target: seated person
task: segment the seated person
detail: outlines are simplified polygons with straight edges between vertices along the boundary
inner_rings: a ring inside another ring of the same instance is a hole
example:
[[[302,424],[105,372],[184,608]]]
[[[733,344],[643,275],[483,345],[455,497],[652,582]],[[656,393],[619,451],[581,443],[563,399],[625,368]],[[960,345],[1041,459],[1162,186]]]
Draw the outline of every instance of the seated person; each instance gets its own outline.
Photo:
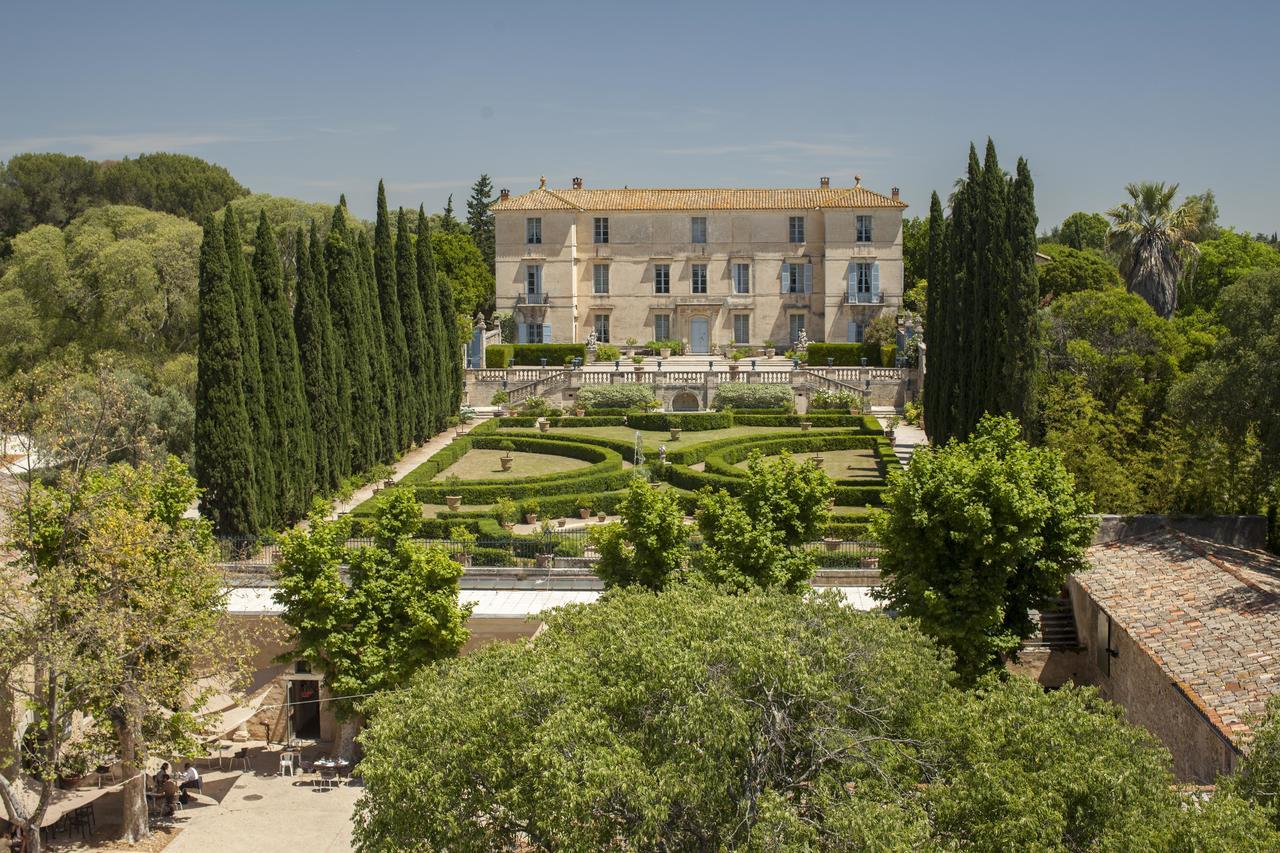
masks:
[[[175,805],[179,797],[179,789],[177,783],[171,778],[166,778],[160,789],[164,799],[163,815],[166,817],[172,817],[175,812]],[[185,792],[182,792],[182,796],[186,798]]]
[[[184,804],[188,801],[190,796],[188,792],[191,790],[200,790],[201,786],[200,777],[196,769],[191,762],[186,762],[184,766],[184,770],[179,788],[181,792],[181,797]]]
[[[153,776],[154,786],[157,791],[162,790],[165,782],[170,778],[170,766],[168,762],[164,762],[157,773]]]

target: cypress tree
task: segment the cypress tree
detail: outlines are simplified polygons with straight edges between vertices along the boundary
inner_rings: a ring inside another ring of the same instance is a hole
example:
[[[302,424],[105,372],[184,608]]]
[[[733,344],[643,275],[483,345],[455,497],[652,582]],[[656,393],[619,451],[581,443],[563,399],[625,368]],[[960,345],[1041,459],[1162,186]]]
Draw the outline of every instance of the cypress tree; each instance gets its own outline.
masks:
[[[282,261],[275,235],[263,210],[260,214],[255,237],[253,267],[259,290],[259,298],[266,320],[259,327],[260,340],[266,341],[264,330],[269,325],[275,365],[269,372],[265,362],[267,347],[263,346],[264,385],[278,384],[278,398],[268,400],[268,412],[276,432],[280,483],[277,492],[282,519],[289,524],[305,516],[314,482],[314,460],[309,411],[302,385],[301,368],[292,314],[285,293]]]
[[[1005,305],[1006,347],[1006,371],[999,386],[1002,396],[999,407],[1028,424],[1034,411],[1034,384],[1037,371],[1039,283],[1035,260],[1038,221],[1034,201],[1034,187],[1029,168],[1024,158],[1019,158],[1009,196],[1008,241],[1010,252],[1010,273]]]
[[[377,218],[375,230],[374,264],[389,371],[389,382],[397,416],[394,435],[396,451],[403,451],[412,444],[414,436],[408,347],[398,290],[396,250],[393,241],[383,182],[378,185]]]
[[[272,459],[272,479],[266,486],[275,515],[270,521],[272,528],[290,520],[285,510],[292,461],[286,451],[287,444],[283,387],[275,330],[267,295],[272,274],[266,248],[262,243],[262,229],[266,226],[266,239],[274,245],[274,236],[260,214],[255,239],[250,278],[250,284],[254,289],[255,328],[258,341],[258,361],[261,370],[265,429],[262,438],[263,443],[256,446],[257,454]],[[279,267],[279,258],[276,252],[275,261]],[[282,275],[277,270],[276,279]]]
[[[442,414],[446,418],[456,415],[460,408],[463,382],[461,349],[462,343],[451,282],[445,274],[439,272],[434,263],[434,249],[429,273],[434,285],[443,331],[444,352],[437,355],[441,362],[443,399],[448,410]]]
[[[329,294],[327,250],[324,242],[319,238],[317,224],[312,220],[310,231],[310,253],[318,300],[323,319],[322,325],[325,366],[333,387],[331,415],[334,425],[334,435],[329,441],[330,455],[331,487],[336,487],[341,480],[352,472],[351,462],[354,439],[352,427],[351,382],[346,355],[340,346],[333,316],[333,300]]]
[[[426,321],[418,285],[416,262],[413,243],[405,211],[400,207],[397,218],[395,252],[398,297],[406,342],[408,365],[407,388],[412,443],[417,444],[424,442],[430,435],[430,413],[426,373],[434,363],[427,337]]]
[[[371,368],[377,407],[377,458],[384,463],[393,462],[399,452],[398,427],[399,416],[394,388],[390,374],[390,363],[375,271],[372,247],[362,230],[357,233],[356,243],[360,269],[366,330],[370,344]]]
[[[237,216],[228,204],[224,211],[223,222],[229,277],[235,296],[240,327],[241,357],[245,386],[245,404],[249,419],[254,451],[254,481],[259,525],[262,529],[280,526],[275,495],[275,468],[277,461],[272,450],[275,446],[271,422],[267,419],[265,393],[261,367],[260,344],[257,330],[258,310],[258,295],[248,265],[245,260]]]
[[[983,414],[999,412],[1000,384],[1008,366],[1009,350],[1008,318],[1005,313],[1006,297],[1011,275],[1011,255],[1008,237],[1008,198],[1009,182],[999,165],[993,141],[989,137],[984,158],[980,196],[980,214],[977,219],[978,262],[977,273],[979,303],[976,308],[978,316],[974,329],[986,329],[987,333],[974,336],[974,348],[970,353],[980,374],[973,384],[974,390],[968,415],[971,430]]]
[[[425,385],[429,418],[427,426],[429,435],[433,435],[444,428],[449,396],[447,382],[448,374],[444,360],[447,354],[447,344],[435,280],[435,269],[433,251],[430,239],[430,225],[421,206],[418,215],[416,252],[417,274],[425,321],[425,339],[430,359]]]
[[[307,242],[300,227],[297,231],[295,246],[296,250],[295,324],[301,388],[305,389],[305,399],[312,431],[311,460],[314,488],[328,490],[336,486],[337,480],[331,465],[332,445],[337,439],[335,385],[325,347],[325,308],[318,290]]]
[[[220,534],[252,537],[258,533],[252,438],[246,406],[240,328],[222,228],[211,215],[205,221],[199,261],[198,363],[195,430],[195,476],[202,491],[201,510]]]
[[[925,426],[930,435],[934,435],[934,430],[944,425],[944,417],[939,410],[950,399],[950,390],[945,383],[945,372],[952,356],[948,350],[947,335],[949,328],[950,295],[948,291],[950,280],[946,273],[945,221],[938,193],[934,192],[931,197],[930,204],[926,277],[928,283],[925,322],[927,340],[924,388]]]
[[[328,273],[328,288],[336,351],[342,353],[350,386],[350,453],[346,468],[347,472],[368,470],[378,460],[378,410],[373,380],[368,331],[358,255],[352,236],[346,226],[342,204],[335,208],[332,224],[326,239],[325,254]]]

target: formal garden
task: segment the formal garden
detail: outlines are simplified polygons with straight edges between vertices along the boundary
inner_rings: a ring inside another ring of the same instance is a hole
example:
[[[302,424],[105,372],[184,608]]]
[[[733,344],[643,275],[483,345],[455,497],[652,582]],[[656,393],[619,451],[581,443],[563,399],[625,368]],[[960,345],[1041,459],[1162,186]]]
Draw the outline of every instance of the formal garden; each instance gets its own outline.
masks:
[[[458,559],[477,566],[549,565],[557,558],[590,558],[589,530],[616,517],[630,481],[642,475],[675,495],[686,515],[693,516],[697,493],[705,487],[737,495],[746,483],[748,460],[757,453],[767,459],[789,454],[824,470],[835,484],[830,520],[821,531],[821,540],[808,544],[820,566],[857,567],[875,559],[875,545],[868,540],[869,509],[879,505],[889,472],[901,466],[877,419],[858,412],[859,404],[838,395],[819,396],[806,414],[796,414],[789,385],[723,387],[707,412],[677,413],[658,411],[651,390],[642,386],[607,386],[585,389],[570,413],[537,399],[476,425],[408,474],[394,489],[411,489],[423,508],[421,538],[445,542]],[[353,536],[365,534],[387,491],[353,509]],[[691,540],[697,545],[696,528],[690,527]]]

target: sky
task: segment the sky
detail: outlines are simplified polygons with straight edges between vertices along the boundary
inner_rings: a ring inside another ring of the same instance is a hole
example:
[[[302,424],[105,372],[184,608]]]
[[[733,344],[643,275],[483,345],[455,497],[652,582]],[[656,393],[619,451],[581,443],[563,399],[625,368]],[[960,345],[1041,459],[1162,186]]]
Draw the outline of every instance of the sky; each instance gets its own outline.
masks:
[[[1123,200],[1125,184],[1140,180],[1178,181],[1186,192],[1216,191],[1223,224],[1249,231],[1280,231],[1280,3],[1014,2],[673,3],[421,2],[89,3],[0,1],[0,160],[22,151],[58,151],[102,159],[160,150],[192,154],[220,163],[251,190],[327,202],[345,192],[354,213],[372,217],[377,180],[386,179],[390,203],[439,210],[451,192],[460,215],[475,176],[488,172],[496,187],[525,192],[543,176],[555,188],[580,175],[588,186],[816,186],[821,175],[844,187],[859,173],[865,185],[885,193],[897,185],[914,216],[926,214],[931,190],[944,197],[965,167],[968,144],[993,138],[1006,169],[1025,156],[1033,172],[1042,231],[1076,210],[1102,211]]]

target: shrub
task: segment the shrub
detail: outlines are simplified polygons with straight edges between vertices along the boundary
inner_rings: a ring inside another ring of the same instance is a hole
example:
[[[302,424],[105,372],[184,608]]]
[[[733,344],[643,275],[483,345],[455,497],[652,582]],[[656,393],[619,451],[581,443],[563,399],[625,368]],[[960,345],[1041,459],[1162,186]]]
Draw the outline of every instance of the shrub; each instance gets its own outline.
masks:
[[[586,360],[586,345],[582,343],[547,343],[542,344],[513,344],[513,356],[514,364],[528,366],[539,366],[542,359],[546,359],[548,365],[563,365],[570,359],[577,357]]]
[[[485,348],[485,363],[487,367],[501,369],[510,366],[513,358],[514,348],[512,344],[499,344],[495,345],[490,345]]]
[[[493,518],[501,525],[507,525],[515,522],[517,518],[517,507],[514,501],[506,496],[498,498],[492,509]]]
[[[596,349],[595,360],[599,362],[616,361],[620,359],[621,355],[620,349],[616,346],[609,344],[599,344]]]
[[[530,515],[538,514],[540,510],[540,505],[538,501],[534,499],[526,499],[519,504],[518,510],[518,514],[522,519]]]
[[[649,407],[657,402],[652,389],[649,385],[629,383],[625,384],[593,385],[584,387],[578,392],[577,401],[585,409],[629,409],[635,407]]]
[[[733,416],[726,412],[719,412],[688,414],[655,413],[631,413],[626,416],[626,425],[637,430],[650,431],[662,431],[674,428],[678,428],[690,431],[702,431],[728,428],[733,425]]]
[[[477,547],[472,550],[472,565],[486,567],[508,567],[516,565],[515,555],[511,550],[503,548]]]
[[[720,384],[711,408],[722,409],[729,407],[748,409],[777,408],[788,408],[793,405],[794,395],[790,385],[776,384],[731,382]]]
[[[561,409],[552,407],[545,398],[535,396],[527,399],[520,405],[520,411],[523,416],[536,418],[543,417],[560,417],[563,413]]]
[[[509,392],[503,389],[499,389],[491,396],[490,405],[495,406],[501,406],[507,403],[509,399]]]
[[[879,344],[849,343],[814,343],[809,346],[809,364],[816,367],[827,367],[828,359],[832,359],[833,366],[860,366],[862,358],[866,358],[869,366],[880,365],[880,348]]]
[[[645,346],[654,354],[658,354],[659,350],[664,348],[669,349],[672,355],[684,355],[684,345],[682,340],[676,339],[664,339],[662,340],[651,340]]]
[[[862,411],[863,395],[855,392],[846,390],[832,391],[824,389],[820,389],[813,392],[810,399],[809,411],[822,410],[839,410],[848,411],[852,408]]]

